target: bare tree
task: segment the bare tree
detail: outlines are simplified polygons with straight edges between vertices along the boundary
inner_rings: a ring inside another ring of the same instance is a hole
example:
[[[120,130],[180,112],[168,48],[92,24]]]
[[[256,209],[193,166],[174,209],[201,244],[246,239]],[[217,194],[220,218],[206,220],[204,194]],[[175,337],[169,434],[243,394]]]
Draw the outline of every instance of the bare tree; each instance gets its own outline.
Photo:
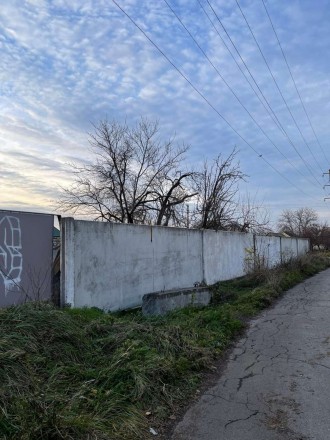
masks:
[[[195,183],[194,187],[197,194],[196,199],[196,203],[193,215],[194,223],[195,227],[210,229],[229,229],[235,217],[236,207],[235,197],[238,191],[238,185],[239,181],[245,178],[236,159],[237,151],[234,149],[226,159],[219,154],[211,164],[205,160],[203,170],[195,176]]]
[[[231,229],[237,216],[235,199],[237,194],[239,181],[245,178],[236,159],[235,148],[227,158],[223,158],[220,153],[211,163],[205,161],[202,171],[195,171],[184,169],[183,165],[188,146],[174,146],[173,138],[163,143],[159,138],[158,123],[141,118],[135,127],[131,128],[126,124],[120,124],[116,122],[101,121],[95,128],[89,139],[96,158],[94,162],[84,166],[72,165],[75,175],[74,184],[68,188],[64,188],[62,197],[57,205],[61,210],[82,213],[99,220],[126,223],[149,224],[218,229]],[[244,224],[239,226],[245,231],[246,227]]]
[[[250,232],[254,233],[263,234],[271,232],[270,223],[270,216],[269,212],[262,203],[257,203],[255,199],[250,196],[248,193],[243,199],[238,202],[236,211],[237,213],[236,221],[231,229],[235,229],[241,232]]]
[[[155,203],[155,209],[157,213],[156,225],[163,225],[168,226],[170,221],[176,225],[180,225],[182,220],[179,220],[182,206],[188,200],[197,195],[191,188],[192,179],[195,174],[194,172],[185,172],[183,173],[179,172],[175,177],[168,176],[164,176],[155,189],[155,193],[158,197]]]
[[[180,147],[175,146],[172,138],[166,142],[160,142],[158,135],[158,123],[142,118],[134,128],[115,122],[102,121],[95,129],[94,134],[90,134],[90,142],[96,155],[96,163],[82,167],[74,165],[76,179],[74,184],[69,188],[63,190],[63,196],[58,206],[66,211],[81,212],[91,215],[96,219],[126,223],[152,223],[168,225],[173,213],[173,209],[195,195],[186,184],[194,173],[189,171],[185,172],[181,169],[183,160],[188,147],[184,145]]]
[[[322,249],[321,248],[328,250],[330,249],[330,229],[326,222],[321,225],[321,228],[317,236],[317,239],[316,244],[318,247],[318,249]]]
[[[320,248],[321,246],[327,247],[329,240],[329,229],[326,223],[320,224],[317,212],[312,209],[307,207],[304,207],[296,210],[287,210],[283,211],[279,219],[278,226],[280,230],[294,236],[308,238],[310,239],[310,244],[311,248],[316,247]]]
[[[287,209],[282,212],[279,218],[278,226],[281,231],[293,236],[304,237],[308,237],[308,232],[310,228],[318,224],[318,214],[312,209],[307,207],[303,207],[296,210],[291,210]]]
[[[329,248],[330,240],[330,230],[326,222],[322,223],[315,223],[308,227],[305,232],[304,236],[310,239],[311,245],[312,247],[317,249],[319,250],[323,248],[323,249],[327,249]]]

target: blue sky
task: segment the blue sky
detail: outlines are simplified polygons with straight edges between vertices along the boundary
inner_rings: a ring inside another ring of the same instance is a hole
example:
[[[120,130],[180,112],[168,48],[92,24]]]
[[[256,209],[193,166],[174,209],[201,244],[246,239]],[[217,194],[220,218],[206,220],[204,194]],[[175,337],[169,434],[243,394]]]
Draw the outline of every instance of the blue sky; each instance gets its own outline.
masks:
[[[269,0],[265,2],[317,138],[310,125],[296,91],[265,10],[263,0],[203,0],[166,0],[197,42],[199,47],[183,27],[164,0],[117,0],[119,4],[208,101],[216,111],[197,93],[112,1],[99,0],[81,1],[5,0],[0,7],[0,146],[0,208],[50,212],[60,193],[60,185],[68,186],[73,178],[68,162],[92,161],[87,135],[99,120],[106,118],[133,124],[142,116],[159,120],[163,139],[175,134],[177,142],[185,142],[191,146],[187,162],[196,168],[205,158],[212,158],[220,152],[226,157],[236,145],[242,170],[249,176],[241,188],[242,198],[248,192],[257,203],[263,203],[270,211],[274,221],[282,209],[306,206],[316,209],[322,219],[330,221],[330,203],[323,200],[329,192],[321,187],[328,181],[322,174],[330,168],[329,113],[330,109],[329,48],[330,4],[328,0],[295,0],[288,2]],[[263,52],[285,101],[281,97],[240,10],[239,4]],[[257,83],[252,80],[230,42],[229,35]],[[231,49],[235,59],[250,81],[250,86],[222,41]],[[256,83],[271,106],[273,114],[260,94]],[[218,114],[223,116],[239,134],[235,133]],[[212,10],[210,4],[221,21],[223,28]]]

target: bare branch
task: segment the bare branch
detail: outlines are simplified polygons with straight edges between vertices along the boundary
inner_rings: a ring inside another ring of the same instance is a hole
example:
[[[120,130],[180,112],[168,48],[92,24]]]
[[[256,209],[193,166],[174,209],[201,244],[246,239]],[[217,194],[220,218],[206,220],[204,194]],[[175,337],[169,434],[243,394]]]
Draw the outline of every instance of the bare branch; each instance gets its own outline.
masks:
[[[194,213],[194,223],[196,227],[210,229],[227,229],[235,216],[236,203],[235,202],[235,196],[238,191],[238,182],[246,177],[240,170],[239,163],[235,162],[236,150],[234,149],[230,155],[224,160],[220,153],[211,165],[206,161],[202,171],[198,173],[195,179],[195,187],[198,194],[197,201]]]
[[[184,145],[180,147],[174,146],[173,139],[163,142],[158,137],[158,123],[141,118],[137,125],[131,129],[127,124],[120,124],[116,122],[101,121],[98,126],[94,126],[94,133],[90,134],[89,140],[96,157],[95,163],[81,167],[73,165],[75,176],[75,183],[69,188],[64,188],[62,198],[58,204],[60,210],[83,213],[105,221],[111,221],[127,223],[134,223],[155,222],[162,225],[165,221],[165,213],[170,207],[183,202],[191,196],[183,181],[188,180],[191,173],[183,173],[180,168],[188,147]],[[158,212],[156,217],[153,212]]]

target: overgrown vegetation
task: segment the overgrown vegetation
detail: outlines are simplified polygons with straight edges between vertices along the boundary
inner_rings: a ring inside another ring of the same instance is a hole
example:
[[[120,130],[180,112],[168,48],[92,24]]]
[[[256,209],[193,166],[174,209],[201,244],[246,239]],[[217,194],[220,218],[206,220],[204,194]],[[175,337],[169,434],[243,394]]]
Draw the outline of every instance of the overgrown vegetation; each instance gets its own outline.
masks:
[[[48,304],[32,303],[0,310],[0,438],[6,440],[111,439],[148,439],[150,426],[156,429],[173,414],[178,405],[184,404],[196,389],[204,372],[212,367],[214,362],[243,327],[247,317],[251,317],[268,305],[286,289],[330,265],[330,258],[325,254],[307,256],[295,263],[291,262],[281,269],[263,270],[243,278],[220,283],[214,286],[214,305],[200,309],[190,308],[178,311],[161,318],[144,318],[140,311],[127,313],[106,314],[96,309],[73,309],[59,310]]]

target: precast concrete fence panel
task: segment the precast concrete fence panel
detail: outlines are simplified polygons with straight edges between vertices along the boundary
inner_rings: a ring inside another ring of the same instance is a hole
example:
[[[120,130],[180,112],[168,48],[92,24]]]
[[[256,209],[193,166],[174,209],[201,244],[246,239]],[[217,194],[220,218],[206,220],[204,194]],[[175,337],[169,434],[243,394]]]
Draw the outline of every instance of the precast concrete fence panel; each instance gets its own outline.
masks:
[[[253,234],[236,232],[204,230],[199,232],[203,238],[203,257],[205,281],[208,284],[212,284],[218,281],[225,280],[237,277],[242,276],[247,272],[247,268],[253,266]]]
[[[255,263],[255,268],[272,267],[276,265],[281,263],[281,238],[277,236],[261,235],[255,235],[254,253]]]
[[[308,252],[310,249],[310,245],[309,240],[298,238],[297,239],[297,251],[298,255],[301,255]]]
[[[77,307],[96,307],[113,311],[141,306],[143,294],[187,288],[242,276],[255,268],[257,264],[272,267],[280,263],[284,254],[296,257],[308,251],[309,244],[308,240],[275,236],[260,236],[247,233],[190,229],[76,220],[72,218],[61,218],[61,303]]]
[[[294,238],[280,237],[281,249],[281,254],[282,262],[288,261],[289,260],[297,256],[297,250],[298,252],[297,243],[297,239]]]
[[[202,237],[199,231],[190,229],[166,228],[147,226],[127,225],[112,223],[77,221],[65,218],[61,221],[62,237],[62,278],[61,289],[62,301],[76,307],[95,306],[111,310],[135,307],[141,305],[143,294],[152,292],[193,286],[203,281],[202,252]]]

